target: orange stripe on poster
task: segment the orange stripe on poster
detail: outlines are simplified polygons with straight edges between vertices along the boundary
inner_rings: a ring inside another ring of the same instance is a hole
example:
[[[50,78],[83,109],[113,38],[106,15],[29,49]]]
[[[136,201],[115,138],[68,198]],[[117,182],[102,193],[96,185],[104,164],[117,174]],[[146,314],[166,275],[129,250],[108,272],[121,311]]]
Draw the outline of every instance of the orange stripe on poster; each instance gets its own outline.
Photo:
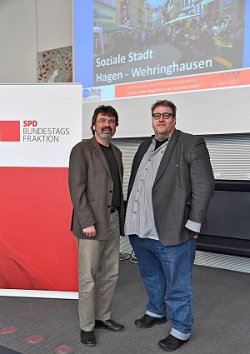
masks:
[[[143,95],[160,94],[177,92],[190,91],[194,91],[204,89],[231,87],[246,85],[250,85],[250,69],[243,70],[239,70],[208,74],[185,77],[177,78],[171,78],[167,79],[128,84],[120,85],[115,86],[115,97],[117,98],[138,96]]]

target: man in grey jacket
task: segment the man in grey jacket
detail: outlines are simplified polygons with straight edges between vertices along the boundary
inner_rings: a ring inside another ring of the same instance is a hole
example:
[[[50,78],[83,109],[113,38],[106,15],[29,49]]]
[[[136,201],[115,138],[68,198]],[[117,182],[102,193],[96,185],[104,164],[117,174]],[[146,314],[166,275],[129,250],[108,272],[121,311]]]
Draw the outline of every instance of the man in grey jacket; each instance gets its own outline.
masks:
[[[117,129],[118,121],[118,114],[112,106],[99,106],[94,112],[91,126],[93,137],[79,143],[72,149],[69,166],[69,185],[73,208],[72,224],[71,229],[78,240],[79,264],[78,268],[79,280],[79,299],[78,303],[82,343],[88,346],[97,345],[93,329],[104,329],[115,332],[124,330],[122,325],[110,319],[111,313],[111,305],[118,277],[119,251],[119,238],[123,234],[124,214],[122,187],[122,178],[123,172],[122,155],[119,149],[109,142]]]
[[[163,350],[170,351],[175,350],[188,341],[193,327],[192,283],[191,285],[192,269],[195,256],[196,237],[200,230],[214,187],[214,180],[208,152],[203,138],[182,132],[175,129],[176,121],[176,107],[173,102],[166,100],[156,101],[151,108],[152,118],[152,124],[155,135],[145,141],[140,145],[134,159],[128,189],[128,200],[125,225],[125,234],[130,236],[130,241],[138,261],[141,275],[149,298],[144,316],[135,321],[136,327],[147,328],[170,321],[172,326],[170,334],[158,343]]]

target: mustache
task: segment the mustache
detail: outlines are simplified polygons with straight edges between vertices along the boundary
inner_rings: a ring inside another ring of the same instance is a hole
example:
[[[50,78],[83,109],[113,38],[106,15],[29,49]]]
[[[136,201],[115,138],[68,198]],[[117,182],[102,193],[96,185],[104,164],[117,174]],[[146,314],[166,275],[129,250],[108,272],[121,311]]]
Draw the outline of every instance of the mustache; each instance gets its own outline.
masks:
[[[110,127],[106,127],[102,129],[102,132],[108,130],[111,132],[112,132],[111,128]]]

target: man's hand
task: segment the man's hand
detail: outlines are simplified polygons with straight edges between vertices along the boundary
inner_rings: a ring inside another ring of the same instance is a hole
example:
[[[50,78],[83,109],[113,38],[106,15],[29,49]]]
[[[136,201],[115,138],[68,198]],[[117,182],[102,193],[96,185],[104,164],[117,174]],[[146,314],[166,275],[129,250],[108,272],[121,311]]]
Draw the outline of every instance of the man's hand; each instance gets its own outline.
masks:
[[[96,229],[94,225],[90,226],[86,228],[85,228],[82,230],[84,234],[86,237],[90,237],[91,238],[96,236]]]

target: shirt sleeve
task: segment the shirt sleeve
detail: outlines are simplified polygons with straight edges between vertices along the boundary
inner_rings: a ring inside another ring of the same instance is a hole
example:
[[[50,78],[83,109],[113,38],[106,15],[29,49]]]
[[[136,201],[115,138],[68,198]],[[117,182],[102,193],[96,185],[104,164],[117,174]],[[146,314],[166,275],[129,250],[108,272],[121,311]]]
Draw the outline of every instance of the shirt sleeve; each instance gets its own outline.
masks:
[[[201,225],[203,224],[196,222],[195,222],[191,220],[187,220],[186,224],[185,225],[186,228],[197,233],[199,233],[201,228]]]

